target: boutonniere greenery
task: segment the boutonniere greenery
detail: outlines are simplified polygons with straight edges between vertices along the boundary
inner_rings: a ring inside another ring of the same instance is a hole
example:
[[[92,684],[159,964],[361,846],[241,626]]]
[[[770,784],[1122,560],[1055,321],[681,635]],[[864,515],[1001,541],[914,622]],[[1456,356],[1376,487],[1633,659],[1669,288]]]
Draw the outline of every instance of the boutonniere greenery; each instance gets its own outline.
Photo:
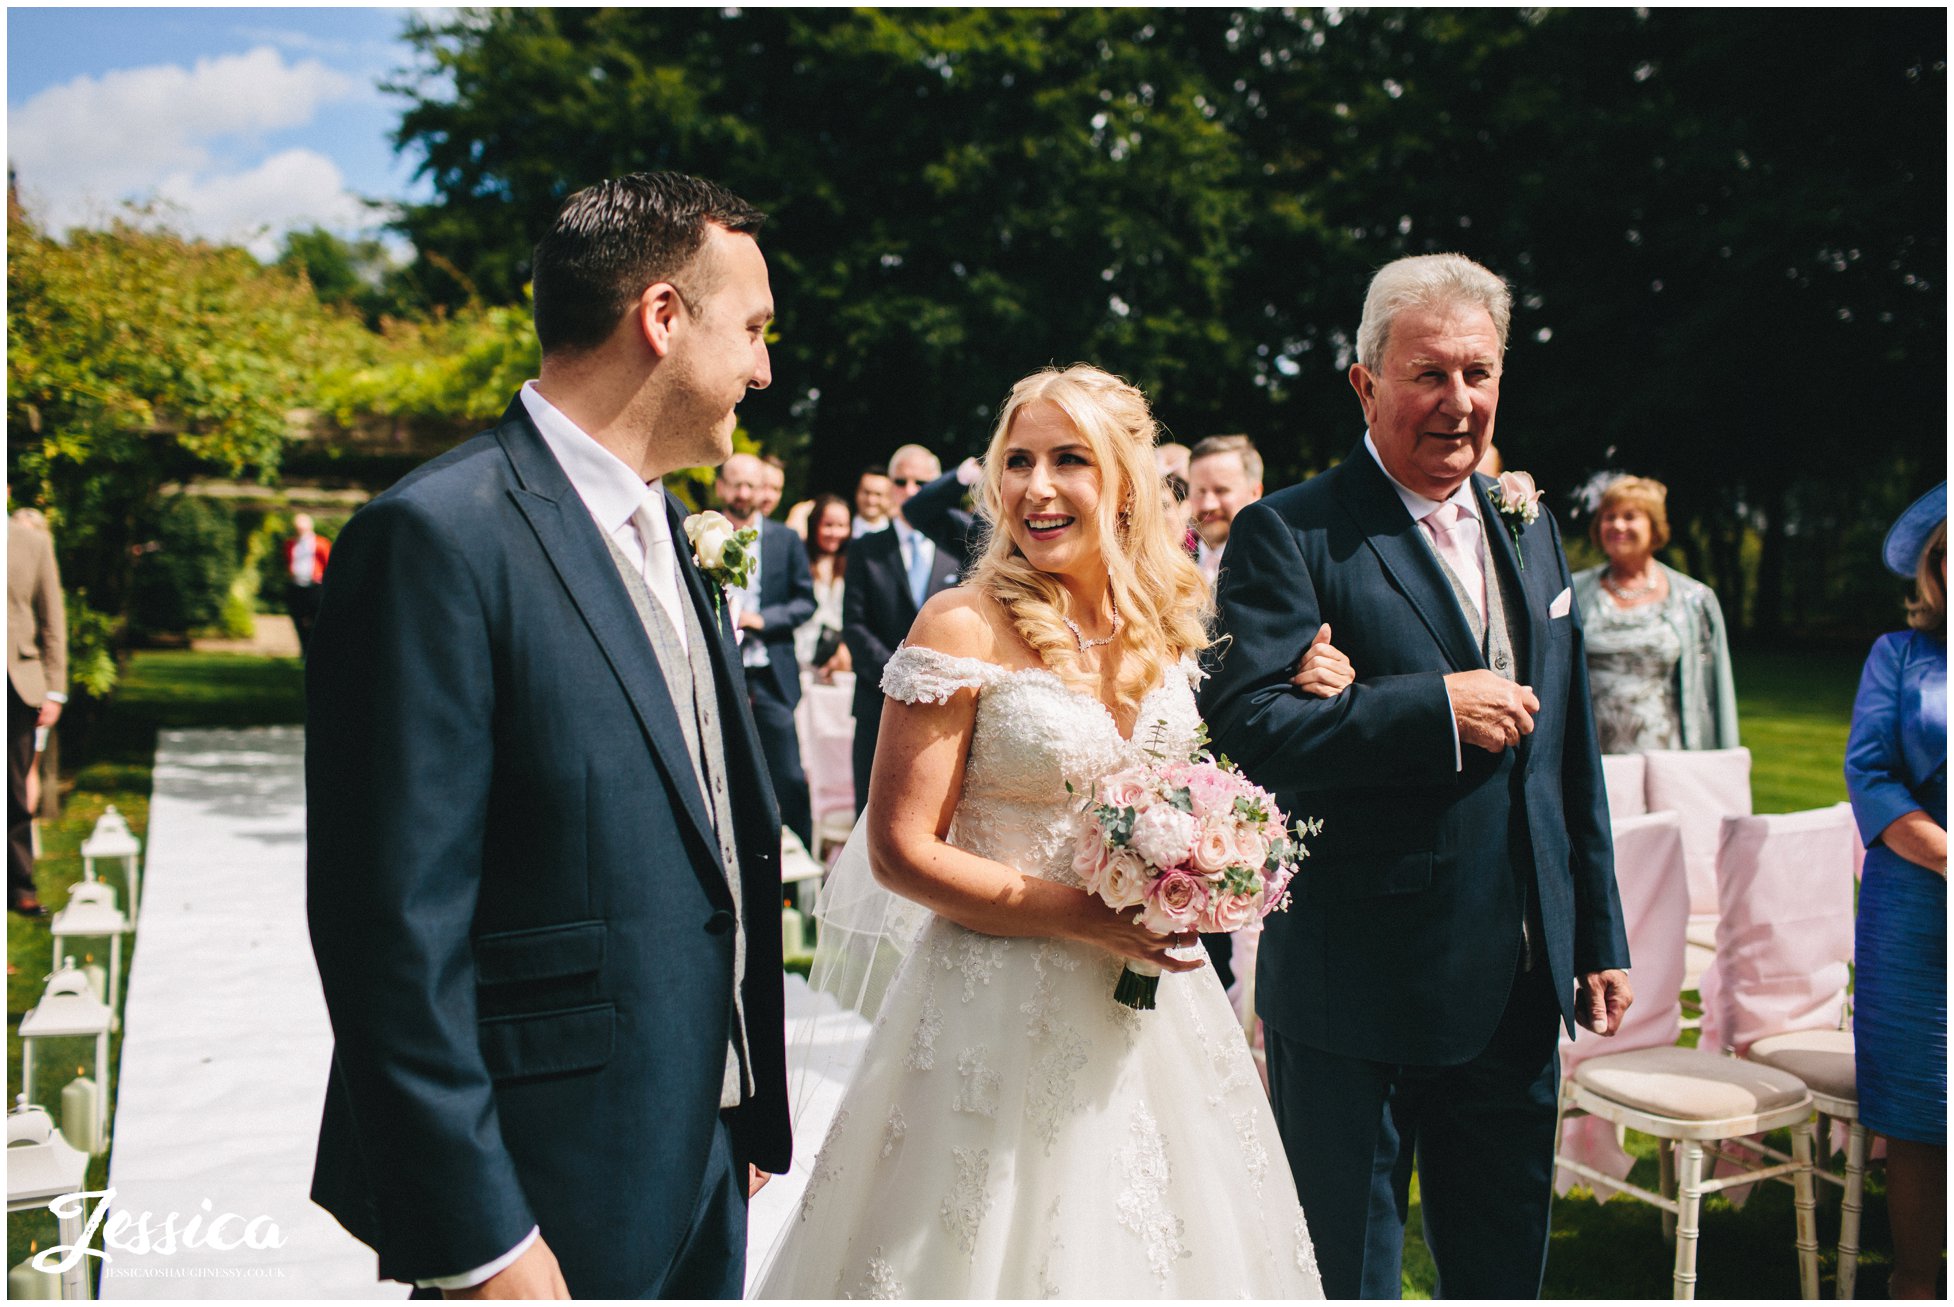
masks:
[[[1524,570],[1524,556],[1520,548],[1521,533],[1524,527],[1533,524],[1539,517],[1539,501],[1541,493],[1528,473],[1521,471],[1506,471],[1499,475],[1492,493],[1494,506],[1505,522],[1512,537],[1520,568]]]
[[[722,514],[711,510],[684,518],[683,528],[693,551],[694,560],[703,575],[714,584],[715,610],[721,609],[724,602],[724,592],[727,588],[746,589],[757,559],[758,530],[752,527],[736,529]]]

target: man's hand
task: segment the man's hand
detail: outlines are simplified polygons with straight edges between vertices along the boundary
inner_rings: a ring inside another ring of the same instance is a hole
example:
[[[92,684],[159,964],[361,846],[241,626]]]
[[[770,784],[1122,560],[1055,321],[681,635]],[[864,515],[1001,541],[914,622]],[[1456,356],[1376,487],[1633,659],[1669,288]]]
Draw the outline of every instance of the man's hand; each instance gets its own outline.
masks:
[[[1541,707],[1531,688],[1513,683],[1484,668],[1466,672],[1447,674],[1444,679],[1461,742],[1495,753],[1518,744],[1521,737],[1534,731],[1533,716]]]
[[[1606,1038],[1617,1033],[1634,997],[1631,983],[1626,973],[1618,968],[1585,974],[1579,979],[1577,993],[1577,1021],[1584,1027]]]
[[[452,1299],[516,1299],[533,1300],[550,1299],[567,1300],[571,1297],[554,1256],[540,1236],[511,1264],[482,1283],[466,1289],[443,1290],[444,1297]]]
[[[749,1163],[749,1199],[755,1196],[772,1178],[771,1173],[766,1172]]]
[[[1324,698],[1333,698],[1354,681],[1354,669],[1348,658],[1331,643],[1331,626],[1326,623],[1321,625],[1299,663],[1298,671],[1291,679],[1291,684],[1308,693]]]
[[[764,628],[764,622],[757,610],[744,610],[739,615],[737,625],[742,629],[758,631]]]
[[[61,716],[63,705],[51,699],[44,700],[39,709],[36,723],[37,727],[46,728],[52,728]]]

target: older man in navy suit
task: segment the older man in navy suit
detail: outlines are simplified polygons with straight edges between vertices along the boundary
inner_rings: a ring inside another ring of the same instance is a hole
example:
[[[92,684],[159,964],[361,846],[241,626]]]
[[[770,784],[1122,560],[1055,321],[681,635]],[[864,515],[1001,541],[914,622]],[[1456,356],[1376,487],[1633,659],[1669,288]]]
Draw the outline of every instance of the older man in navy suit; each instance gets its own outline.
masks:
[[[737,1298],[742,1292],[747,1198],[763,1172],[785,1169],[790,1156],[779,957],[779,817],[753,728],[732,631],[696,566],[661,475],[727,457],[739,399],[771,380],[764,334],[774,308],[754,209],[712,183],[663,172],[629,175],[573,194],[534,253],[534,310],[543,363],[495,427],[415,472],[354,515],[337,542],[307,667],[308,915],[335,1041],[312,1196],[378,1254],[380,1276],[417,1284],[416,1296]]]
[[[1397,1297],[1411,1167],[1420,1175],[1425,1234],[1445,1297],[1537,1297],[1548,1243],[1559,1026],[1613,1034],[1630,1000],[1626,947],[1578,620],[1552,515],[1502,509],[1493,481],[1472,471],[1492,437],[1511,302],[1502,280],[1456,254],[1401,259],[1378,272],[1366,299],[1352,379],[1370,430],[1336,469],[1244,508],[1232,524],[1217,599],[1228,642],[1201,700],[1215,742],[1296,816],[1324,818],[1286,913],[1271,916],[1259,955],[1256,1005],[1266,1024],[1271,1094],[1330,1297]],[[1290,671],[1325,623],[1358,677],[1342,694],[1320,699],[1291,685]]]
[[[805,847],[813,847],[811,801],[793,712],[802,695],[793,640],[794,631],[814,614],[816,599],[803,541],[790,529],[765,517],[763,503],[770,490],[769,465],[754,455],[737,452],[720,467],[714,491],[726,517],[737,528],[759,531],[759,561],[743,589],[729,591],[749,699],[763,754],[779,802],[783,824],[794,831]]]

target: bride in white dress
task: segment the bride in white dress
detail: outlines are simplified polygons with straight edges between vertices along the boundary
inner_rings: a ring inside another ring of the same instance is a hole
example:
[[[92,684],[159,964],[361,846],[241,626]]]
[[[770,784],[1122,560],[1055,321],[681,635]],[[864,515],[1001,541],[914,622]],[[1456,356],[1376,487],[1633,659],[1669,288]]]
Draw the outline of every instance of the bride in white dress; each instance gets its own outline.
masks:
[[[1158,752],[1185,755],[1199,725],[1192,688],[1209,602],[1197,567],[1180,551],[1153,489],[1154,421],[1137,389],[1084,365],[1038,373],[1014,387],[988,451],[980,496],[997,535],[963,587],[931,599],[883,677],[887,694],[864,832],[876,880],[933,913],[886,990],[870,1038],[757,1295],[783,1298],[1322,1297],[1311,1244],[1264,1091],[1229,1003],[1192,935],[1157,936],[1086,894],[1072,870],[1077,800],[1098,777]],[[1155,1010],[1131,1011],[1111,997],[1127,958],[1163,967]]]

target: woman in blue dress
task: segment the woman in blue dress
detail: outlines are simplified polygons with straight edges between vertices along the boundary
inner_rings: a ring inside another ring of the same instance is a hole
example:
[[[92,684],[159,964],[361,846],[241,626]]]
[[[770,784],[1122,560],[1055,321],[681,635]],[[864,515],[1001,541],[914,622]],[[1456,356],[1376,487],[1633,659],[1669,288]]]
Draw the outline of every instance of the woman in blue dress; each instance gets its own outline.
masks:
[[[1946,483],[1910,506],[1885,539],[1886,567],[1917,582],[1917,596],[1908,604],[1909,630],[1882,636],[1869,655],[1856,701],[1844,770],[1857,823],[1867,849],[1856,924],[1855,1042],[1861,1121],[1887,1140],[1887,1195],[1894,1242],[1890,1297],[1935,1297],[1944,1244],[1946,1204],[1946,746],[1947,742],[1945,611]]]

